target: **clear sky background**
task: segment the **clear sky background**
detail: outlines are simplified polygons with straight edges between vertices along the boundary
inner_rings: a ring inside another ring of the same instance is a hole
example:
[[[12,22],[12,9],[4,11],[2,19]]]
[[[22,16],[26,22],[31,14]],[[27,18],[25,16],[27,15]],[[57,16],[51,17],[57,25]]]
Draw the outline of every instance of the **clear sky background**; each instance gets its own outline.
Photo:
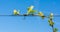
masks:
[[[52,28],[49,26],[48,22],[48,18],[44,18],[46,19],[42,20],[41,17],[35,16],[30,16],[26,17],[25,21],[23,16],[0,16],[0,32],[52,32]],[[55,14],[53,15],[58,14],[60,14],[60,0],[0,0],[0,15],[12,15],[13,13],[14,8],[15,9],[20,10],[20,14],[23,14],[27,12],[27,8],[32,5],[33,5],[35,10],[43,12],[45,15],[49,15],[51,12]],[[54,17],[53,22],[54,20],[55,24],[54,27],[58,28],[58,32],[60,32],[60,17]]]

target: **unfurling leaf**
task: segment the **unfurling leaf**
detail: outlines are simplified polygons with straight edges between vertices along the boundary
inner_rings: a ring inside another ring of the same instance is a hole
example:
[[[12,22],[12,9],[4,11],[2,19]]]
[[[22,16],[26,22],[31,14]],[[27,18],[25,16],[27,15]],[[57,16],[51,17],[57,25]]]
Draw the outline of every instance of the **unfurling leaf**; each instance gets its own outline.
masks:
[[[34,6],[30,6],[28,9],[27,13],[28,15],[31,14],[33,15],[36,11],[37,10],[33,10]]]
[[[31,6],[28,8],[28,12],[29,11],[33,10],[34,6]]]

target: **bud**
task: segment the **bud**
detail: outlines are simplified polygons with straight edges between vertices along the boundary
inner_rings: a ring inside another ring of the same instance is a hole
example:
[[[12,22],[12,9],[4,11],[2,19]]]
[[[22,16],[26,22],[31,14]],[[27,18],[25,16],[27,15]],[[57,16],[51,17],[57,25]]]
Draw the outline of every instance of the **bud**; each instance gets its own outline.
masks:
[[[53,21],[49,19],[48,21],[51,27],[52,25],[53,27],[54,23]]]
[[[40,15],[38,16],[43,16],[45,15],[41,12],[37,13]]]
[[[53,17],[53,13],[50,13],[50,19],[54,18]]]
[[[15,8],[13,12],[15,16],[16,15],[19,15],[19,10],[18,12]]]
[[[37,14],[42,17],[43,20],[45,16],[44,15],[42,12],[40,12]]]
[[[53,17],[53,13],[50,13],[50,16]]]
[[[59,30],[56,28],[54,28],[54,32],[57,32]]]

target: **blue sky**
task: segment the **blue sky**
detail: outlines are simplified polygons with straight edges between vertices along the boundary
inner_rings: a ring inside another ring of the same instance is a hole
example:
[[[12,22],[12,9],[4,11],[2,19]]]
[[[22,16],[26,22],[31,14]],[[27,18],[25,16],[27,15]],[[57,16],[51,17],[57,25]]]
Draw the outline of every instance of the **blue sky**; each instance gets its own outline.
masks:
[[[46,18],[43,20],[42,21],[41,17],[33,16],[27,16],[25,20],[23,18],[25,17],[21,16],[0,16],[0,32],[52,32],[52,28],[49,26],[48,22],[48,18]],[[60,14],[60,0],[0,0],[0,15],[12,15],[13,13],[14,8],[15,9],[20,10],[20,14],[23,14],[27,12],[27,8],[31,5],[32,5],[36,8],[34,8],[35,10],[43,12],[45,15],[49,15],[51,12],[55,14],[53,15],[58,14]],[[55,24],[54,27],[58,28],[58,32],[60,32],[60,17],[54,17],[53,22],[54,20]]]

